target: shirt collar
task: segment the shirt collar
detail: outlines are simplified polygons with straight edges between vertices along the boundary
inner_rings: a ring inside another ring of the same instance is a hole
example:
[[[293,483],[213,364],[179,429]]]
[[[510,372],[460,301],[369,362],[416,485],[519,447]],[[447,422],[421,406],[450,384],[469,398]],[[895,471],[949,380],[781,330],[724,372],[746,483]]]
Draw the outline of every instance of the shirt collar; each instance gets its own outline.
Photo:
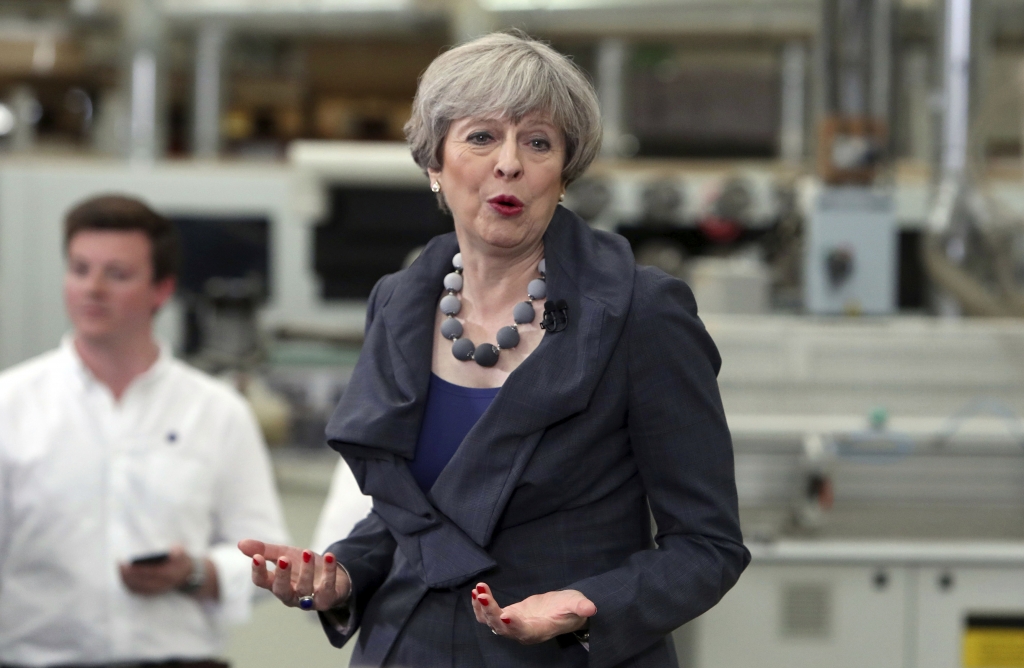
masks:
[[[61,338],[60,353],[64,358],[71,373],[83,390],[102,385],[83,361],[74,344],[74,336],[72,332],[68,332]],[[173,356],[170,346],[164,341],[160,339],[155,339],[159,349],[158,358],[148,369],[133,379],[126,389],[125,393],[138,386],[147,385],[162,376],[172,360]]]

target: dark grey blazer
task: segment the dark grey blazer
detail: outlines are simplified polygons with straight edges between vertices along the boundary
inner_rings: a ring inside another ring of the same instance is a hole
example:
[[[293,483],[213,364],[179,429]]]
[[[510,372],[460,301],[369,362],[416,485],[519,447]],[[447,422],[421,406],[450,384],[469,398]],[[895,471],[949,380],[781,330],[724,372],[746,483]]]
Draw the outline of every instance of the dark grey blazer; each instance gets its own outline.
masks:
[[[692,293],[683,282],[654,269],[636,266],[628,244],[619,236],[595,231],[571,212],[559,206],[544,237],[549,299],[568,302],[569,325],[563,332],[547,332],[536,350],[514,371],[427,494],[419,489],[406,464],[414,453],[429,380],[437,298],[457,245],[454,233],[434,238],[410,268],[381,279],[369,299],[365,344],[350,383],[326,430],[331,445],[348,461],[363,491],[373,497],[373,511],[348,537],[329,548],[351,574],[355,597],[352,629],[361,628],[352,666],[676,666],[669,632],[712,607],[731,588],[750,559],[740,534],[731,442],[716,383],[720,356],[698,317]],[[566,636],[529,647],[495,636],[472,618],[469,591],[480,579],[488,582],[502,605],[554,589],[578,589],[597,605],[597,615],[590,620],[590,652]],[[339,647],[352,636],[325,622],[330,641]],[[658,529],[652,542],[651,513]]]

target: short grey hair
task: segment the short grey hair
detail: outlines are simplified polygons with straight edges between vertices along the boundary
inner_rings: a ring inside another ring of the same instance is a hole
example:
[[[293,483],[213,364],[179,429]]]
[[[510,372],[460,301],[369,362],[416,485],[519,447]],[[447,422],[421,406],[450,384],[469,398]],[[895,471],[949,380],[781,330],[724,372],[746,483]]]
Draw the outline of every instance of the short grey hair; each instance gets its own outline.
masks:
[[[494,115],[517,122],[531,112],[550,113],[552,123],[562,132],[565,144],[565,159],[561,177],[567,185],[581,176],[590,165],[599,151],[602,132],[598,100],[591,83],[575,63],[552,48],[521,33],[493,33],[452,48],[435,59],[421,77],[413,104],[412,115],[405,127],[405,134],[415,161],[422,169],[441,170],[444,142],[451,123],[461,118]]]

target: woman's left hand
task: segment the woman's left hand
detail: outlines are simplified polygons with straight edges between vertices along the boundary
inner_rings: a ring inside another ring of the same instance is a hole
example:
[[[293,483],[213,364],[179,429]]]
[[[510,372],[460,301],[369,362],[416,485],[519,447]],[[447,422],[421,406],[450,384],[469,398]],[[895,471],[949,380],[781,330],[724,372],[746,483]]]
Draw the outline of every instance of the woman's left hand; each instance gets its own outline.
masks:
[[[560,590],[532,596],[504,608],[499,606],[488,586],[480,582],[472,592],[472,605],[477,621],[490,627],[495,634],[515,640],[523,644],[535,644],[543,642],[562,634],[574,632],[586,626],[588,618],[596,614],[596,605],[580,592],[575,590]]]

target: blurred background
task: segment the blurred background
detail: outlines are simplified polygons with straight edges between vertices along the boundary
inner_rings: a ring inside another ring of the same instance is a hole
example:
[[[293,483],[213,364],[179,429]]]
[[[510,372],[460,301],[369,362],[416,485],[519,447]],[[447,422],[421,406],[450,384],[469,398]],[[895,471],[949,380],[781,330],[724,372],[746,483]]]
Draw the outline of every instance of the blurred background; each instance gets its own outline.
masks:
[[[567,193],[566,204],[596,227],[625,235],[639,260],[688,280],[724,360],[719,380],[735,443],[741,517],[754,563],[719,606],[675,633],[682,665],[693,667],[1024,667],[1024,55],[1024,0],[3,0],[0,4],[0,369],[55,347],[68,325],[61,300],[61,221],[69,206],[96,193],[119,192],[139,195],[178,224],[186,256],[178,296],[160,315],[159,332],[190,363],[231,380],[250,399],[270,444],[291,532],[308,545],[338,458],[323,443],[323,428],[359,353],[366,297],[378,277],[402,268],[428,239],[451,228],[401,140],[419,73],[448,45],[497,29],[519,27],[572,56],[596,84],[604,116],[603,156]],[[348,652],[332,649],[312,617],[268,603],[234,636],[227,653],[237,668],[344,665]]]

